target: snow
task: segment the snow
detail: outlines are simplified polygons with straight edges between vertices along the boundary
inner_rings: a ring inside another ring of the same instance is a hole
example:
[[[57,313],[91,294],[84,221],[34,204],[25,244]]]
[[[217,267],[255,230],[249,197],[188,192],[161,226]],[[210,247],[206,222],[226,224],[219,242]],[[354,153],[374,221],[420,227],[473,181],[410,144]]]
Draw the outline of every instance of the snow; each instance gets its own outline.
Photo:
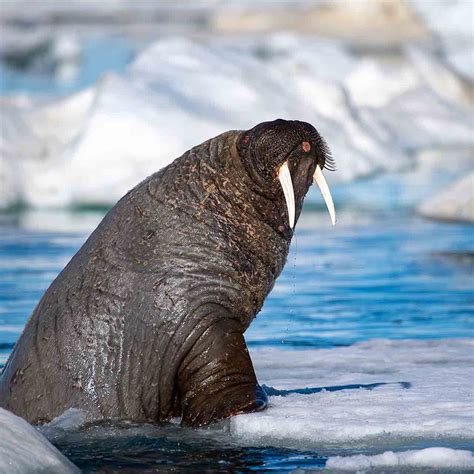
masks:
[[[354,470],[367,469],[382,467],[424,467],[460,469],[474,468],[474,456],[472,452],[464,450],[458,450],[447,448],[427,448],[419,450],[412,450],[400,452],[387,451],[378,455],[358,455],[345,457],[341,456],[330,457],[326,464],[326,468],[354,471]]]
[[[428,49],[408,48],[407,53],[398,63],[390,63],[375,56],[360,58],[350,53],[344,43],[289,34],[276,34],[258,38],[215,38],[211,41],[169,37],[154,42],[139,55],[123,75],[106,74],[94,87],[64,99],[47,103],[24,105],[11,100],[1,103],[0,182],[0,206],[9,207],[20,202],[32,207],[62,207],[79,204],[113,204],[127,191],[148,175],[166,165],[189,148],[229,129],[247,129],[262,121],[278,118],[305,120],[315,125],[331,146],[339,171],[330,175],[330,182],[345,182],[376,174],[417,168],[418,157],[427,150],[443,147],[444,152],[455,155],[473,146],[472,117],[463,83]]]
[[[12,474],[18,473],[18,474],[42,472],[55,473],[75,473],[80,471],[49,442],[43,435],[24,420],[10,412],[0,408],[0,472]]]
[[[0,183],[0,207],[9,207],[20,202],[37,207],[47,207],[60,202],[68,202],[69,188],[65,186],[68,173],[68,163],[64,156],[68,149],[73,146],[82,130],[88,112],[92,104],[94,94],[91,89],[85,89],[79,93],[53,102],[34,106],[23,101],[7,100],[0,103]]]
[[[230,423],[231,434],[246,446],[261,445],[303,449],[328,449],[334,445],[368,446],[375,448],[391,448],[395,444],[408,444],[415,440],[436,440],[437,445],[446,442],[472,442],[474,438],[474,339],[412,340],[382,340],[368,341],[351,346],[331,349],[292,351],[273,349],[253,349],[251,354],[259,382],[266,386],[270,396],[268,409],[262,412],[235,416]]]
[[[441,0],[411,0],[411,3],[418,15],[424,23],[440,41],[442,45],[442,53],[445,59],[450,66],[461,75],[471,80],[474,78],[474,6],[472,2],[468,0],[455,0],[448,2]]]
[[[421,215],[435,219],[457,221],[474,222],[474,171],[441,190],[421,204],[418,210]]]

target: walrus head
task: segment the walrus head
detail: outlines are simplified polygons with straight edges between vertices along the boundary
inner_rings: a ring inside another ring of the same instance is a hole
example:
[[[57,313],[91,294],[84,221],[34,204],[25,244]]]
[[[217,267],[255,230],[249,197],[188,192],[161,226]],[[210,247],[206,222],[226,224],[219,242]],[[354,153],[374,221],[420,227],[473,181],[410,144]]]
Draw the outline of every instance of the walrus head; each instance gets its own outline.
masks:
[[[323,174],[322,169],[335,170],[335,165],[327,144],[314,127],[308,123],[299,121],[288,121],[279,119],[274,121],[261,123],[248,131],[244,131],[238,138],[237,146],[238,152],[247,171],[259,188],[259,191],[269,199],[276,199],[283,192],[287,208],[289,228],[293,229],[295,222],[295,216],[300,213],[304,198],[312,182],[318,185],[328,208],[332,224],[335,225],[336,220],[334,204],[326,181]]]

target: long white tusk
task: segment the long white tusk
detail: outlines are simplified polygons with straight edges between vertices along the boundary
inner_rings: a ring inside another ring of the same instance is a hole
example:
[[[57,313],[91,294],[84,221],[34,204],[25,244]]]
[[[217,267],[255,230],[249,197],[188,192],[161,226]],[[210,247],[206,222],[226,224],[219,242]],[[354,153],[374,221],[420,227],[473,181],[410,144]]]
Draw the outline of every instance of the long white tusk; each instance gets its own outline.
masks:
[[[291,175],[288,167],[288,163],[286,160],[281,166],[278,172],[278,177],[285,197],[287,208],[290,228],[293,229],[295,221],[295,203],[294,192]]]
[[[313,176],[313,180],[314,184],[317,184],[319,188],[327,206],[330,216],[333,227],[336,223],[336,216],[335,209],[332,197],[328,186],[321,169],[317,164],[315,172]]]

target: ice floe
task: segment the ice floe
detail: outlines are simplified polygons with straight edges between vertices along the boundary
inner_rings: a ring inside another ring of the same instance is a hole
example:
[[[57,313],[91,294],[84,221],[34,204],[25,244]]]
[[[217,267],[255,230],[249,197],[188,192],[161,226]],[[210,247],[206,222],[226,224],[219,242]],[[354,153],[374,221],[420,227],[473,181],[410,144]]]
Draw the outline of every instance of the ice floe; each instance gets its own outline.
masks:
[[[56,473],[79,473],[80,471],[46,439],[46,437],[24,420],[8,411],[0,408],[0,472],[12,474],[37,473],[41,472]]]
[[[418,209],[420,214],[431,218],[443,220],[460,221],[474,222],[474,171],[441,190],[420,205]]]
[[[459,150],[470,150],[474,143],[469,120],[473,113],[463,100],[465,92],[460,82],[428,50],[412,49],[401,64],[395,65],[370,57],[361,60],[349,52],[341,42],[281,34],[258,39],[244,38],[237,40],[193,41],[183,38],[168,38],[155,42],[141,53],[122,76],[108,74],[95,87],[61,100],[38,104],[18,105],[14,100],[3,100],[0,112],[2,116],[0,160],[0,206],[4,208],[19,203],[35,207],[64,206],[79,204],[112,204],[144,177],[166,165],[190,147],[228,129],[248,128],[259,122],[279,117],[305,120],[314,123],[331,146],[339,171],[329,176],[332,181],[346,181],[387,171],[406,170],[417,166],[417,158],[423,151],[442,147],[453,155]]]
[[[259,381],[266,386],[270,396],[268,409],[263,412],[237,416],[231,419],[230,432],[244,445],[266,445],[297,448],[316,448],[323,451],[335,446],[348,445],[382,450],[396,446],[406,446],[415,440],[433,441],[438,447],[450,443],[471,443],[474,439],[474,389],[472,382],[474,375],[474,339],[440,340],[373,340],[346,347],[316,350],[288,351],[273,349],[254,349],[251,353]]]
[[[380,468],[418,468],[429,467],[434,468],[465,469],[474,468],[474,457],[473,453],[469,451],[437,447],[439,448],[429,448],[418,450],[413,450],[398,452],[389,451],[376,455],[368,455],[340,456],[330,457],[326,464],[326,468],[340,470],[357,471],[365,469]]]
[[[94,94],[90,88],[66,98],[33,106],[30,101],[3,100],[0,104],[0,159],[0,208],[6,208],[21,203],[37,207],[45,207],[68,203],[69,190],[67,180],[70,173],[66,153],[74,144],[84,125]]]

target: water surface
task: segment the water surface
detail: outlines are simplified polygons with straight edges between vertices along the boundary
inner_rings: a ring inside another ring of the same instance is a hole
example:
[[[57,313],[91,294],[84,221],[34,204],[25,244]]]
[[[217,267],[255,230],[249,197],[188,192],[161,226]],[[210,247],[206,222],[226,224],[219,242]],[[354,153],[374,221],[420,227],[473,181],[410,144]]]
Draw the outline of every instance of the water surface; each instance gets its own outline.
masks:
[[[374,338],[437,338],[474,336],[473,315],[474,306],[473,281],[473,229],[470,225],[440,223],[423,219],[404,211],[368,211],[341,210],[337,228],[330,228],[328,214],[308,206],[298,226],[286,267],[260,313],[245,335],[250,347],[307,348],[329,348]],[[337,446],[329,452],[291,450],[272,447],[242,447],[232,442],[222,427],[217,430],[183,430],[177,426],[134,425],[125,423],[117,425],[100,424],[61,436],[53,436],[53,440],[70,459],[88,472],[95,472],[105,468],[141,472],[170,469],[245,472],[250,470],[289,471],[297,468],[316,469],[324,466],[327,455],[360,453],[356,447]],[[34,307],[47,287],[82,244],[103,215],[103,211],[39,212],[28,211],[2,216],[0,228],[0,364],[4,364]],[[398,449],[432,446],[434,441],[428,440],[395,447]],[[370,447],[361,451],[370,453]]]

